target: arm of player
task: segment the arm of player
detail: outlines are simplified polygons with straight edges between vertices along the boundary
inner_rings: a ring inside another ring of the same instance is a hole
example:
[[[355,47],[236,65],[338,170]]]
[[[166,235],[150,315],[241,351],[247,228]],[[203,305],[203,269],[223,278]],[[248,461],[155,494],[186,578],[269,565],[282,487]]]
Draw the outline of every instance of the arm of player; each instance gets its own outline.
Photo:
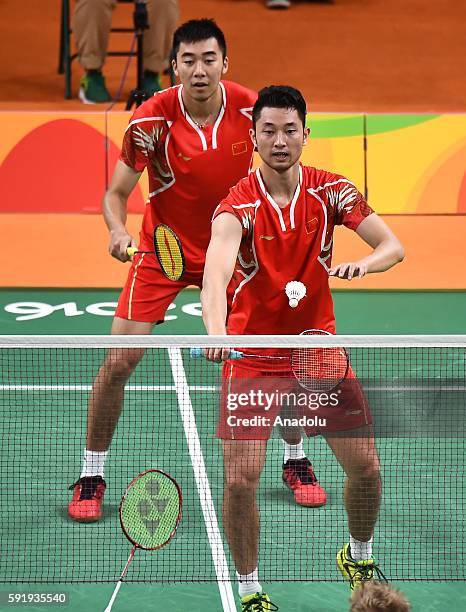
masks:
[[[404,248],[400,242],[387,225],[380,217],[373,213],[364,219],[357,228],[356,232],[367,244],[373,248],[373,252],[367,256],[356,262],[345,262],[332,267],[329,272],[329,275],[349,280],[356,277],[361,278],[366,274],[386,271],[396,264],[402,261],[404,257]]]
[[[227,299],[227,288],[232,276],[242,237],[242,227],[240,221],[231,213],[222,213],[212,222],[212,234],[206,256],[201,297],[204,324],[209,335],[226,335]],[[222,349],[215,348],[206,350],[205,354],[207,359],[217,362],[227,358],[229,354],[229,349]]]
[[[110,185],[103,199],[103,214],[105,221],[110,233],[109,251],[112,256],[123,262],[130,260],[125,249],[130,246],[137,246],[135,241],[128,232],[126,228],[127,210],[127,201],[130,194],[136,185],[142,173],[137,172],[119,160],[116,165]]]

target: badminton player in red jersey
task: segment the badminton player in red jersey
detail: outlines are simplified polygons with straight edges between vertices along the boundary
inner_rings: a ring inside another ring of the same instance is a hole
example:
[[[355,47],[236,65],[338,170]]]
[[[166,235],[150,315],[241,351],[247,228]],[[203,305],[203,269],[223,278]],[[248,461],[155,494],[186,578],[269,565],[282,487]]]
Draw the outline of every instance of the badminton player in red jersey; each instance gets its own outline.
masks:
[[[127,248],[136,246],[136,241],[126,228],[127,200],[146,167],[148,172],[149,194],[139,238],[139,250],[153,250],[153,232],[156,225],[165,224],[173,230],[181,242],[185,260],[185,270],[179,281],[170,280],[163,273],[154,254],[138,254],[134,256],[125,287],[121,294],[112,327],[112,334],[149,334],[155,324],[163,322],[166,310],[179,292],[189,284],[201,286],[205,255],[210,236],[212,214],[219,201],[228,194],[228,189],[251,170],[253,146],[249,136],[252,107],[258,94],[235,83],[221,80],[229,67],[224,34],[212,20],[200,19],[185,23],[174,33],[173,52],[173,67],[182,85],[159,92],[139,107],[131,119],[125,133],[120,159],[117,163],[110,187],[104,198],[104,215],[110,234],[109,252],[123,262],[128,261]],[[110,350],[96,377],[90,399],[84,464],[79,480],[72,486],[73,497],[67,511],[74,520],[89,522],[99,520],[105,491],[104,464],[117,422],[122,409],[125,383],[143,356],[143,349]],[[309,497],[325,498],[325,492],[313,479],[313,487],[296,486],[297,503],[307,503]],[[291,431],[284,451],[292,457],[301,446],[299,440]],[[311,477],[312,467],[308,464],[306,479]],[[301,463],[310,463],[302,453]],[[305,494],[312,487],[313,496]]]
[[[305,126],[306,106],[300,92],[290,87],[272,86],[261,91],[254,107],[251,135],[262,161],[258,170],[237,183],[217,208],[213,216],[211,241],[207,252],[202,293],[203,317],[209,334],[298,334],[309,328],[335,334],[335,322],[329,279],[330,275],[349,280],[389,269],[404,258],[403,248],[386,224],[373,211],[353,184],[344,177],[300,164],[300,156],[309,133]],[[281,406],[269,406],[267,414],[257,405],[228,405],[224,391],[217,434],[222,438],[225,468],[224,525],[238,574],[240,595],[245,610],[254,603],[259,611],[272,609],[268,596],[262,592],[257,573],[259,518],[256,502],[256,490],[264,462],[267,442]],[[380,573],[372,558],[372,539],[381,493],[379,464],[371,426],[371,416],[361,387],[350,368],[344,396],[336,407],[319,409],[318,415],[326,418],[326,425],[306,428],[308,435],[323,434],[346,474],[345,499],[351,541],[338,552],[338,566],[352,588]],[[249,357],[231,361],[228,349],[207,349],[206,358],[215,361],[225,360],[223,375],[227,392],[245,393],[260,379],[270,392],[272,384],[287,392],[297,385],[292,376],[283,378],[284,361]],[[343,225],[357,233],[374,250],[362,260],[331,266],[333,232],[336,225]],[[299,282],[306,288],[292,308],[284,288],[291,281]],[[244,420],[260,414],[269,417],[255,424]],[[278,376],[269,376],[275,369]]]

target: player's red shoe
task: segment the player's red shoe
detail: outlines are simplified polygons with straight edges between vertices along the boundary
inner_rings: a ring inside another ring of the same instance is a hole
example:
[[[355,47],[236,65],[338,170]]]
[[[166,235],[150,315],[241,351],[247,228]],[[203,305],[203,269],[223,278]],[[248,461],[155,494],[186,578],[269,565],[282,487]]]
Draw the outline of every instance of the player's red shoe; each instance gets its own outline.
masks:
[[[320,485],[313,470],[311,462],[306,458],[301,459],[289,460],[283,465],[283,482],[294,492],[294,498],[297,504],[308,507],[318,507],[324,505],[327,497],[326,492]]]
[[[68,514],[73,520],[81,522],[94,522],[99,520],[102,516],[102,508],[103,498],[106,487],[105,480],[100,476],[94,476],[90,477],[82,477],[69,488],[74,491],[72,500],[68,507]]]

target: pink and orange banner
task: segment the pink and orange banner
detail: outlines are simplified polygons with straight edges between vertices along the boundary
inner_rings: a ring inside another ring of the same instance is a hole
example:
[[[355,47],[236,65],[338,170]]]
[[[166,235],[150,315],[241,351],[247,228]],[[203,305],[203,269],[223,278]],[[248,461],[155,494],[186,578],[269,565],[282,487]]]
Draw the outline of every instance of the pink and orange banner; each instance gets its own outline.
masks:
[[[34,286],[119,287],[126,273],[126,267],[106,257],[107,233],[100,215],[101,200],[118,157],[121,140],[131,114],[124,112],[2,112],[0,116],[0,219],[2,243],[15,245],[13,265],[5,268],[0,276],[0,286]],[[403,215],[387,218],[389,224],[400,234],[407,248],[408,257],[404,264],[387,274],[370,277],[360,282],[360,288],[466,288],[466,277],[437,265],[438,256],[431,247],[434,236],[438,244],[448,244],[449,258],[464,257],[464,241],[466,234],[466,192],[466,115],[332,115],[309,116],[311,137],[303,156],[303,163],[333,170],[350,178],[363,193],[367,191],[369,202],[380,215]],[[147,180],[144,174],[129,201],[129,223],[136,236],[147,193]],[[335,261],[343,260],[364,250],[355,237],[341,231],[336,238]],[[421,219],[426,214],[439,216]]]

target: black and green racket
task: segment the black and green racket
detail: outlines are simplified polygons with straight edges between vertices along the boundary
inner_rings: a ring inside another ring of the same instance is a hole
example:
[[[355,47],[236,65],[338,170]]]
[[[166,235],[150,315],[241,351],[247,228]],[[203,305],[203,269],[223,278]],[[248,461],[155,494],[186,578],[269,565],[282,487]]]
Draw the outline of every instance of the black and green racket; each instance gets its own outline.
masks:
[[[134,247],[128,247],[126,251],[130,257],[138,253],[154,253],[158,260],[162,270],[168,279],[178,281],[181,277],[184,271],[185,263],[181,242],[173,230],[165,224],[160,224],[155,227],[153,237],[154,247],[154,251],[141,251]]]
[[[121,500],[119,511],[121,526],[125,535],[133,545],[130,555],[107,607],[104,612],[110,612],[124,578],[132,561],[137,548],[153,551],[159,549],[168,544],[175,534],[181,518],[182,498],[180,487],[172,477],[160,470],[152,469],[140,474],[129,484]]]

